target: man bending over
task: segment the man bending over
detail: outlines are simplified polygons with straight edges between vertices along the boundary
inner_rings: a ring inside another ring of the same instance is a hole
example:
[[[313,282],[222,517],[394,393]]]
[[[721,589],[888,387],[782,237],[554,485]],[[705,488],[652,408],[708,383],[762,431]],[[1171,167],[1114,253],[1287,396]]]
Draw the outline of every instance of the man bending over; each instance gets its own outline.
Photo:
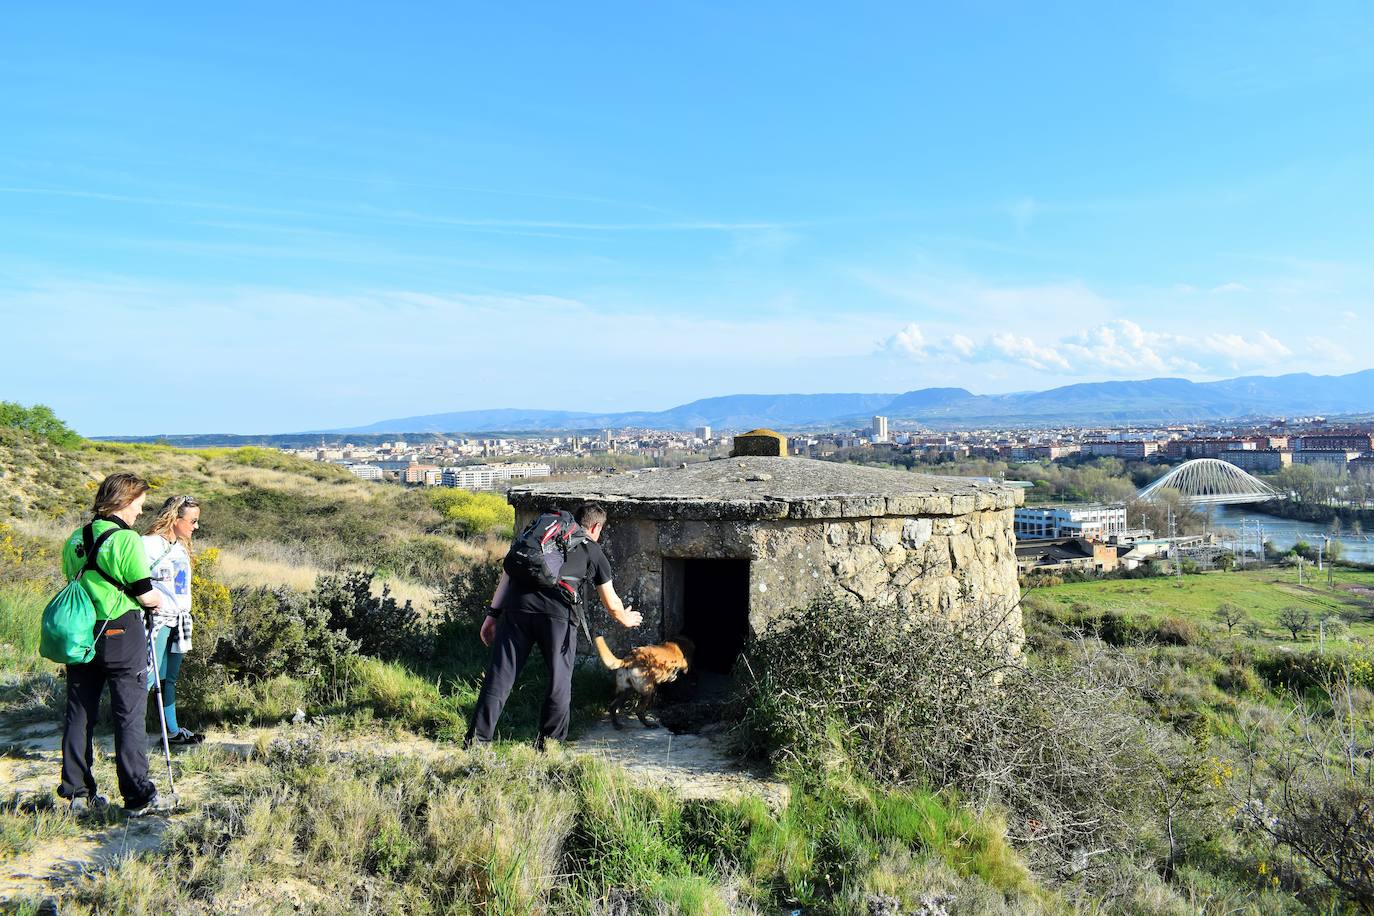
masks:
[[[533,646],[538,645],[549,671],[549,686],[541,715],[536,747],[543,749],[546,739],[565,740],[570,718],[572,668],[576,657],[577,631],[569,606],[550,588],[540,588],[514,580],[504,570],[479,633],[484,644],[492,647],[492,653],[464,746],[491,741],[505,702]],[[574,517],[588,539],[569,551],[560,574],[580,582],[590,579],[603,606],[618,623],[627,628],[640,625],[643,615],[624,605],[613,586],[610,563],[599,544],[608,514],[596,503],[586,503],[577,510]]]

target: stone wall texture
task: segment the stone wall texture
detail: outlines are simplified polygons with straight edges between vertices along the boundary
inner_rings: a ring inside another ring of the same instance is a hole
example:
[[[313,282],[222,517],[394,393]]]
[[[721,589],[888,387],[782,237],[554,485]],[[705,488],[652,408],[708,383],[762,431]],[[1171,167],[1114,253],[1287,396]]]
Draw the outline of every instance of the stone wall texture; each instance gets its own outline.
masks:
[[[601,541],[612,562],[616,591],[646,617],[643,626],[630,634],[612,622],[601,607],[592,608],[591,624],[619,649],[669,637],[681,627],[681,611],[672,592],[673,559],[749,559],[749,621],[752,632],[761,633],[784,612],[805,605],[828,589],[858,601],[874,612],[893,616],[895,624],[916,623],[934,613],[955,620],[976,606],[1005,613],[1004,635],[1010,647],[1018,650],[1023,638],[1012,524],[1013,508],[959,506],[970,510],[957,514],[883,515],[859,518],[783,519],[658,519],[611,515]],[[517,526],[526,525],[537,512],[523,507],[518,513]],[[947,498],[938,508],[955,508]]]

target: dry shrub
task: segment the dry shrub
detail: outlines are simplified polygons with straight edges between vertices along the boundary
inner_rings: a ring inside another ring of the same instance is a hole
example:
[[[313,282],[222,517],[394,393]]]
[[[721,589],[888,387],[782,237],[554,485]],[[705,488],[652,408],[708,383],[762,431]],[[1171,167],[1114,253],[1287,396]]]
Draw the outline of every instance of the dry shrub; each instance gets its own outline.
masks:
[[[1298,697],[1277,735],[1267,735],[1256,727],[1248,728],[1243,787],[1236,804],[1248,826],[1268,838],[1280,852],[1299,857],[1325,878],[1343,897],[1363,912],[1374,912],[1374,760],[1367,751],[1374,743],[1374,730],[1367,715],[1357,711],[1363,690],[1338,676],[1327,682],[1315,697]]]
[[[789,616],[752,644],[749,654],[748,705],[742,734],[748,745],[805,773],[850,767],[883,784],[919,784],[955,789],[979,807],[998,806],[1008,811],[1008,834],[1065,874],[1093,868],[1092,858],[1125,841],[1146,815],[1156,775],[1174,765],[1175,748],[1163,730],[1149,728],[1135,712],[1132,698],[1145,676],[1141,669],[1096,643],[1083,644],[1063,662],[1028,666],[1011,656],[996,636],[1007,610],[977,606],[955,623],[933,615],[902,625],[890,611],[877,612],[828,596]]]

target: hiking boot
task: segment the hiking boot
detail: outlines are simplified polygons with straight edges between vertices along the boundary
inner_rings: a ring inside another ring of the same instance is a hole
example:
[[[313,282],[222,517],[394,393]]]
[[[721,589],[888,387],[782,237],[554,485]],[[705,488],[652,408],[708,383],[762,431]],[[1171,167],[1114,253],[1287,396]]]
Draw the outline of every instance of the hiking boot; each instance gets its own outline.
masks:
[[[133,807],[126,807],[125,811],[128,817],[133,818],[143,817],[150,814],[167,813],[173,810],[176,805],[176,799],[163,796],[159,793],[155,793],[153,797],[141,805]]]
[[[76,816],[83,816],[89,814],[101,814],[107,809],[109,804],[107,798],[101,794],[93,796],[74,796],[69,801],[69,811]]]
[[[169,736],[168,740],[170,745],[177,746],[187,746],[201,744],[204,740],[204,735],[195,733],[183,726],[175,733]]]

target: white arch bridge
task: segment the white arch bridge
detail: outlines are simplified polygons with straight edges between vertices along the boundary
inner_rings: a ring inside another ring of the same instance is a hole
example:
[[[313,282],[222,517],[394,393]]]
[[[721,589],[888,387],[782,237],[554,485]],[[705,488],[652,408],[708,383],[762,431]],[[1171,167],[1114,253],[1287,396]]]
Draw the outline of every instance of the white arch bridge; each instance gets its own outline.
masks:
[[[1186,502],[1197,505],[1217,505],[1261,502],[1279,497],[1278,491],[1236,466],[1220,459],[1202,458],[1188,461],[1141,489],[1137,495],[1143,499],[1153,498],[1163,490],[1170,489],[1178,491]]]

